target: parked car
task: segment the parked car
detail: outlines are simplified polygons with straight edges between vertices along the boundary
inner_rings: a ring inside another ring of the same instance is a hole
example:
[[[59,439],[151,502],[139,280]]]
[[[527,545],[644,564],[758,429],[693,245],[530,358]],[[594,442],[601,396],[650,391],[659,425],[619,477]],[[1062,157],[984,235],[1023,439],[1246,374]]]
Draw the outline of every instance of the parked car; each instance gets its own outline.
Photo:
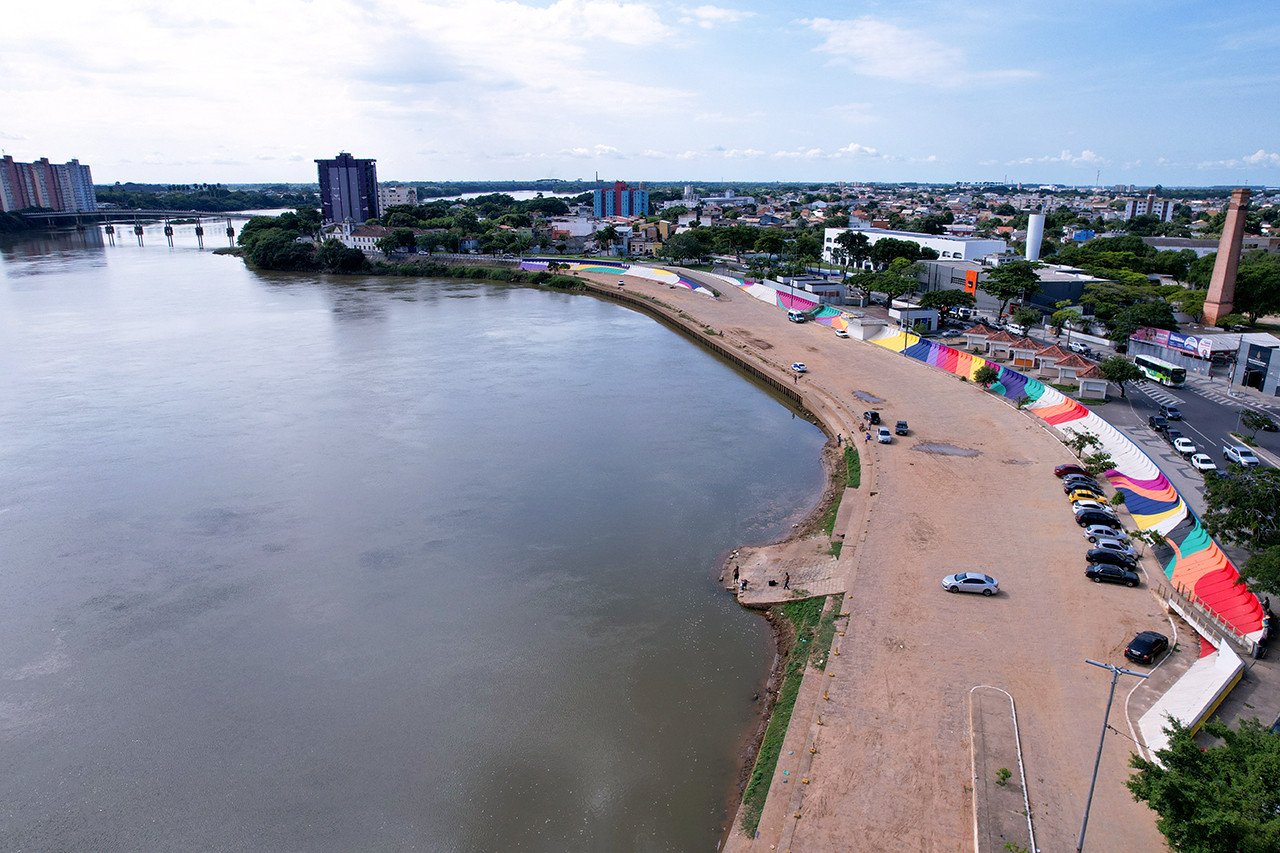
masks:
[[[1085,355],[1090,353],[1091,351],[1087,344],[1080,342],[1073,342],[1069,344],[1068,349],[1076,354]]]
[[[835,332],[836,336],[840,338],[850,338],[849,333],[844,329],[836,329]]]
[[[1169,428],[1162,433],[1162,436],[1171,446],[1177,439],[1185,437],[1180,430]]]
[[[901,436],[905,436],[909,434],[908,422],[905,420],[900,420],[896,422],[894,430],[895,434]]]
[[[1099,501],[1091,499],[1081,499],[1072,501],[1071,505],[1074,513],[1078,515],[1082,512],[1088,510],[1097,511],[1109,514],[1114,517],[1114,512],[1105,504]]]
[[[1086,509],[1075,512],[1076,523],[1081,527],[1096,526],[1113,526],[1119,528],[1121,524],[1118,518],[1109,510]]]
[[[1217,471],[1217,466],[1207,454],[1201,453],[1196,453],[1191,456],[1190,461],[1193,468],[1204,473]]]
[[[877,442],[884,444],[888,444],[892,443],[893,439],[892,435],[887,427],[882,426],[878,428],[877,437]]]
[[[863,417],[870,425],[878,425],[881,421],[879,412],[872,410],[863,412]]]
[[[942,587],[951,593],[965,592],[980,593],[985,596],[991,596],[998,592],[998,581],[993,577],[980,573],[956,573],[942,578]]]
[[[1095,480],[1087,478],[1077,478],[1075,479],[1068,479],[1063,482],[1063,489],[1065,494],[1078,489],[1089,489],[1102,493],[1102,486]]]
[[[1243,467],[1254,467],[1260,464],[1259,459],[1250,448],[1242,445],[1223,445],[1222,452],[1227,462],[1237,464]]]
[[[1138,633],[1125,649],[1124,656],[1131,661],[1147,664],[1153,663],[1157,657],[1168,649],[1169,645],[1167,637],[1155,631],[1145,631]]]
[[[1056,477],[1063,478],[1072,475],[1088,476],[1087,472],[1084,468],[1077,464],[1072,463],[1055,466],[1054,473]]]
[[[1197,449],[1193,441],[1185,437],[1180,437],[1173,442],[1173,447],[1181,454],[1188,457],[1197,453]]]
[[[1127,568],[1133,568],[1137,566],[1137,558],[1131,555],[1101,547],[1096,547],[1087,551],[1086,556],[1088,562],[1123,566]]]
[[[1128,569],[1118,566],[1103,564],[1089,564],[1085,571],[1085,577],[1097,583],[1109,582],[1122,584],[1132,588],[1137,586],[1141,582],[1138,574]]]
[[[1087,526],[1083,532],[1084,537],[1092,543],[1104,538],[1125,542],[1129,541],[1128,534],[1121,529],[1111,525],[1101,524]]]
[[[1125,555],[1136,559],[1137,555],[1135,550],[1132,545],[1128,540],[1110,536],[1102,536],[1095,539],[1094,544],[1095,549],[1102,549]]]
[[[1167,419],[1159,415],[1152,415],[1154,416],[1149,416],[1148,421],[1150,427],[1160,432],[1167,430],[1169,426]]]
[[[1106,501],[1105,495],[1100,490],[1082,487],[1074,490],[1067,495],[1070,502],[1089,500],[1100,502]]]
[[[1015,323],[1009,323],[1004,327],[1009,334],[1021,337],[1026,336],[1028,331],[1027,327],[1021,324]]]
[[[1165,404],[1160,405],[1160,412],[1162,416],[1171,421],[1182,420],[1182,415],[1177,405]]]

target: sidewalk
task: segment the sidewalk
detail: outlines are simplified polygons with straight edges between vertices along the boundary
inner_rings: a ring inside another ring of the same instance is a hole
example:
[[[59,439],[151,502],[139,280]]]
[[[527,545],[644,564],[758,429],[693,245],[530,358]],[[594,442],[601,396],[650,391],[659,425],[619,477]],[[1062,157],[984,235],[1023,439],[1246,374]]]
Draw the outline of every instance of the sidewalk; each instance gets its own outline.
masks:
[[[1253,408],[1267,413],[1280,415],[1280,398],[1268,397],[1255,389],[1229,385],[1224,377],[1210,377],[1188,373],[1185,385],[1202,396],[1228,406]]]

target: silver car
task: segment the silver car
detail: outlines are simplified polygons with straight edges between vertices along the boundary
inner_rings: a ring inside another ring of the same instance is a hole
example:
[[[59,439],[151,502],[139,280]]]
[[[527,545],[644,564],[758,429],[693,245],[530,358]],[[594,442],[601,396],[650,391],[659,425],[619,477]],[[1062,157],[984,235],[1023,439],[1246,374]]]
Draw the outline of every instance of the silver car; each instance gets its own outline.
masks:
[[[1136,558],[1136,552],[1130,543],[1121,539],[1112,537],[1099,537],[1094,540],[1093,547]]]
[[[1097,525],[1090,525],[1085,528],[1083,532],[1084,537],[1091,542],[1095,542],[1102,538],[1112,539],[1127,543],[1129,540],[1128,534],[1123,531],[1104,525],[1099,524]]]
[[[998,593],[998,580],[986,574],[969,572],[949,575],[942,579],[942,587],[952,593],[964,592],[979,593],[985,596],[990,596]]]
[[[877,442],[884,444],[889,444],[893,442],[893,437],[888,428],[884,426],[878,428],[877,437]]]

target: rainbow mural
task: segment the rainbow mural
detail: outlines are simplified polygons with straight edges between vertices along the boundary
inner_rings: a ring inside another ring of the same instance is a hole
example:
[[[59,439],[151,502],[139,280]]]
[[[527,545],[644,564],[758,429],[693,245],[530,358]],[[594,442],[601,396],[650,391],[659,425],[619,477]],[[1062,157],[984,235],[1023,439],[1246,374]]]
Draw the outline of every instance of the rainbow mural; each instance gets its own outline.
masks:
[[[1256,641],[1262,638],[1264,613],[1260,601],[1239,580],[1239,572],[1151,458],[1121,432],[1080,403],[1036,379],[981,357],[898,329],[888,328],[869,342],[972,381],[979,368],[990,365],[1000,373],[989,389],[1012,400],[1030,399],[1025,408],[1065,433],[1087,432],[1096,436],[1115,464],[1105,475],[1118,492],[1123,493],[1126,505],[1139,529],[1158,531],[1172,547],[1175,555],[1164,568],[1166,577],[1245,638]],[[809,311],[815,321],[838,328],[848,328],[850,318],[837,308],[820,304],[814,299],[779,291],[765,284],[724,276],[715,276],[758,299],[792,310]]]
[[[682,274],[673,270],[657,267],[632,265],[623,262],[562,260],[555,258],[530,258],[521,260],[520,268],[524,270],[537,271],[547,271],[551,262],[562,264],[567,272],[579,272],[598,273],[608,275],[629,275],[660,283],[683,287],[708,296],[715,296],[711,290]]]

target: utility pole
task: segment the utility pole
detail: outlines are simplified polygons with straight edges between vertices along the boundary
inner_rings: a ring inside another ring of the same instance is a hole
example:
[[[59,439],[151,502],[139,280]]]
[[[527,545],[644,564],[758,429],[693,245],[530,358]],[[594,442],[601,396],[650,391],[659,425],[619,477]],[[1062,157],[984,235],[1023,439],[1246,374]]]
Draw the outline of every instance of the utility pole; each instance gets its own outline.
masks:
[[[1101,731],[1099,743],[1079,836],[1075,850],[1079,853],[1083,850],[1085,836],[1101,758],[1111,709],[1118,677],[1122,674],[1147,679],[1148,675],[1123,668],[1110,664],[1097,662],[1091,659],[1086,659],[1085,663],[1108,670],[1112,673],[1109,695]]]

